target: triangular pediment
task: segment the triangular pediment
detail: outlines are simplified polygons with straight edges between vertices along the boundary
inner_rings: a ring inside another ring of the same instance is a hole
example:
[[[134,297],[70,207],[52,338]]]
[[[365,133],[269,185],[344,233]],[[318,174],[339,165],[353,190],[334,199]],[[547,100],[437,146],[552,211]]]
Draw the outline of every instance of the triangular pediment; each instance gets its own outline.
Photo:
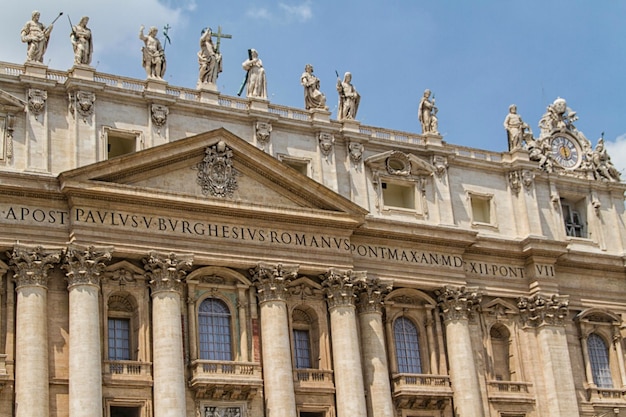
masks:
[[[317,182],[301,174],[225,129],[216,130],[66,172],[59,175],[62,192],[74,198],[117,200],[147,205],[232,215],[248,216],[311,222],[321,221],[348,220],[355,225],[361,223],[367,211]]]
[[[24,111],[26,107],[26,102],[23,100],[5,91],[0,89],[0,111],[5,112],[13,112]]]

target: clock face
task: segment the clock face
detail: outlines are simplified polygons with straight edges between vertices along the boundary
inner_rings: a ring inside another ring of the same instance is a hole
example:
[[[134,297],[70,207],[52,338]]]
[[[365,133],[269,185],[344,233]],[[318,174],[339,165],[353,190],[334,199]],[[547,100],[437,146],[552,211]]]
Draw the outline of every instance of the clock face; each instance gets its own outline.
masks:
[[[580,163],[580,152],[577,146],[570,138],[563,136],[556,136],[551,143],[551,151],[553,159],[564,168],[569,169],[575,168]]]

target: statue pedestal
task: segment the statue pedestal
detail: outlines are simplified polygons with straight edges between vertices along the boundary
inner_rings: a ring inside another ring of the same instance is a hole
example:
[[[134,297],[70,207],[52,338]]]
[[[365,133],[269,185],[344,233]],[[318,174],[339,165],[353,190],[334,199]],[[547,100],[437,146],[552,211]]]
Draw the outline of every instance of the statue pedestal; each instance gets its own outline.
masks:
[[[215,86],[215,84],[200,84],[200,87],[198,87],[200,94],[200,103],[206,103],[215,105],[219,105],[219,93],[216,88],[214,89],[208,88],[212,85]]]
[[[198,82],[197,85],[196,89],[201,91],[205,91],[218,93],[219,92],[216,84],[214,83],[204,83]]]
[[[342,125],[341,131],[343,132],[360,133],[360,122],[350,119],[343,119],[345,120],[340,120],[343,126]]]
[[[330,116],[331,112],[321,109],[312,109],[310,110],[313,122],[323,122],[330,123]]]
[[[508,162],[512,162],[519,161],[528,162],[529,160],[529,155],[527,151],[521,148],[518,148],[506,153],[503,154],[503,161]]]
[[[443,137],[440,135],[432,133],[427,133],[422,135],[424,139],[426,145],[432,146],[436,146],[440,147],[443,146]]]
[[[47,70],[47,66],[41,63],[29,61],[27,61],[24,66],[25,68],[24,75],[28,76],[46,78]]]
[[[69,77],[78,79],[87,80],[93,81],[94,79],[95,70],[93,67],[85,65],[74,65],[68,73]]]
[[[249,109],[252,111],[259,111],[268,112],[268,101],[264,99],[254,98],[249,98]]]
[[[168,84],[167,81],[160,79],[152,78],[148,78],[146,82],[146,91],[162,93],[162,94],[166,94],[166,88]]]

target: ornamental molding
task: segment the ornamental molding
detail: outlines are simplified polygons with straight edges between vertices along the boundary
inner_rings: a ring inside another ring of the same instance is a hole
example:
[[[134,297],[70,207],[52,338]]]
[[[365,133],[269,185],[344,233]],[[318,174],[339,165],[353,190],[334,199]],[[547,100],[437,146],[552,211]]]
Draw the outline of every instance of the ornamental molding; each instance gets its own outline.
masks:
[[[526,326],[537,327],[548,325],[553,326],[564,326],[568,313],[569,301],[567,297],[554,294],[548,298],[540,294],[529,297],[519,297],[517,304],[522,323]]]
[[[354,306],[356,297],[357,298],[355,284],[357,280],[365,280],[366,276],[366,272],[357,272],[350,270],[343,270],[334,268],[330,268],[325,274],[320,276],[321,281],[326,294],[328,306],[331,310],[338,307],[345,307]]]
[[[28,107],[30,112],[35,115],[35,119],[36,118],[45,111],[46,104],[47,100],[47,91],[42,90],[38,89],[28,89]]]
[[[318,136],[320,150],[322,154],[327,158],[331,154],[335,140],[334,136],[330,133],[326,132],[320,132]]]
[[[157,127],[157,131],[160,135],[160,130],[167,122],[167,118],[169,113],[169,109],[167,106],[158,104],[151,104],[151,117],[153,124]]]
[[[164,254],[152,251],[147,259],[143,259],[144,267],[147,276],[149,280],[149,284],[152,290],[152,295],[165,291],[175,292],[180,295],[182,292],[182,284],[188,270],[192,267],[193,259],[193,255],[188,254],[180,255],[172,252],[168,254]]]
[[[272,131],[272,126],[270,122],[257,121],[255,125],[255,133],[257,142],[260,144],[262,149],[265,149],[270,140],[270,136]]]
[[[348,154],[351,161],[354,165],[358,165],[362,162],[364,150],[364,144],[357,142],[349,142],[348,145]]]
[[[46,249],[40,246],[33,247],[20,245],[16,245],[13,249],[12,253],[7,252],[17,289],[27,286],[38,286],[47,288],[48,272],[51,269],[59,262],[63,253],[62,249]]]
[[[69,93],[69,106],[70,114],[75,117],[77,113],[86,123],[88,117],[93,115],[95,107],[94,103],[96,99],[95,93],[91,92],[82,91],[78,91],[74,93]]]
[[[249,271],[253,281],[257,289],[257,295],[260,303],[264,303],[270,301],[286,301],[288,293],[287,285],[297,277],[299,265],[291,264],[278,264],[274,265],[265,263],[258,263],[257,266]]]
[[[100,286],[100,278],[106,268],[106,262],[110,261],[113,251],[113,247],[100,247],[90,246],[70,245],[67,249],[65,256],[65,262],[62,267],[66,272],[66,277],[68,284],[68,290],[71,290],[74,286],[81,285],[89,285]]]
[[[357,308],[359,313],[371,313],[369,312],[381,313],[385,297],[390,293],[393,288],[393,281],[381,280],[377,277],[369,277],[369,276],[364,279],[356,281],[357,299]]]
[[[236,178],[238,172],[233,166],[233,152],[222,140],[216,144],[205,148],[205,155],[202,161],[193,168],[198,170],[197,181],[202,189],[202,193],[207,196],[222,197],[231,197],[238,186]]]
[[[479,307],[482,297],[482,295],[476,287],[461,287],[457,288],[449,286],[446,286],[436,292],[438,299],[438,304],[445,321],[460,320],[468,320],[471,314]]]

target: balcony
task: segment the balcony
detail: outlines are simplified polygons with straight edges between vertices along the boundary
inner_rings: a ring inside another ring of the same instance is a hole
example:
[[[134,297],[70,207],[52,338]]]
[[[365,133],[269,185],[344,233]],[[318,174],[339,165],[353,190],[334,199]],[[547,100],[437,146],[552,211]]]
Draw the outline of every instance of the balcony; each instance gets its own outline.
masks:
[[[107,385],[135,385],[152,386],[152,364],[148,362],[130,361],[104,361],[103,378],[103,382]]]
[[[293,371],[294,385],[296,391],[323,393],[328,393],[333,394],[335,391],[333,379],[333,371],[331,370],[300,368]]]
[[[626,401],[626,390],[622,388],[601,388],[594,386],[588,386],[586,390],[589,401],[595,404],[602,405],[619,404],[623,405]]]
[[[532,386],[531,383],[511,381],[487,381],[488,389],[488,395],[489,401],[496,402],[519,403],[534,403],[535,401],[534,396],[531,391]]]
[[[401,408],[422,409],[431,409],[442,410],[451,404],[452,394],[449,377],[442,375],[420,374],[394,374],[392,377],[393,391],[393,397],[397,407]]]
[[[247,401],[252,399],[263,385],[261,367],[259,363],[245,362],[220,361],[202,360],[196,360],[191,363],[192,372],[192,376],[189,384],[192,389],[196,391],[197,398],[201,398],[219,400]]]

